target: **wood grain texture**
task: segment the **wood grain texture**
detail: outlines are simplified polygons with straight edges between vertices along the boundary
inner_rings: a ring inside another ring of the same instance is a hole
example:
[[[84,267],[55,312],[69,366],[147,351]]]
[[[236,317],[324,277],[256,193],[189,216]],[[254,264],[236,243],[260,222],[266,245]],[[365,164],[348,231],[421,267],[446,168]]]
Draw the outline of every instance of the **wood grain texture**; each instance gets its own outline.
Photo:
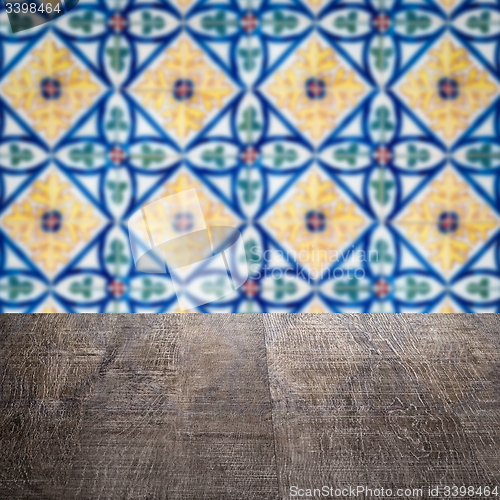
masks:
[[[58,320],[42,318],[19,320],[25,325],[16,331],[16,320],[4,319],[0,357],[3,371],[9,371],[9,381],[2,383],[0,445],[5,452],[0,459],[2,498],[218,499],[277,498],[277,483],[263,327],[261,317],[214,315],[167,315],[86,316],[86,332],[74,323],[78,316],[60,315]]]
[[[500,484],[500,409],[499,346],[495,341],[499,328],[498,316],[482,319],[472,315],[271,315],[264,316],[281,499],[289,498],[290,487],[296,485],[302,488],[320,488],[324,485],[339,487],[362,485],[390,488],[435,485],[471,485]]]
[[[38,315],[1,314],[0,322],[0,498],[62,498],[67,478],[73,464],[73,458],[78,447],[85,409],[84,404],[96,382],[105,371],[112,353],[109,339],[113,332],[117,317],[112,315]]]
[[[500,485],[500,315],[310,315],[306,314],[198,315],[0,315],[0,498],[19,499],[256,499],[290,498],[290,486],[311,487],[361,485],[392,487],[438,484]]]

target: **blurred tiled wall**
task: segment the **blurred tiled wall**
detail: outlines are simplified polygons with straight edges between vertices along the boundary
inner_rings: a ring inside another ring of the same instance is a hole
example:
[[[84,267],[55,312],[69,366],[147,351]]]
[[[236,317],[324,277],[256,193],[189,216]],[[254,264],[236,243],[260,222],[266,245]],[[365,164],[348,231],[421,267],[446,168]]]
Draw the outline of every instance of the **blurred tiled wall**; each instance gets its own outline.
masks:
[[[500,3],[450,0],[378,1],[268,0],[84,1],[68,14],[40,27],[12,34],[4,11],[0,20],[0,311],[173,312],[179,310],[169,276],[137,273],[131,258],[127,232],[127,218],[145,203],[196,186],[207,224],[238,226],[245,241],[252,277],[240,290],[226,298],[199,308],[199,312],[459,312],[499,311],[500,301],[500,123],[498,102],[500,85]],[[218,282],[206,278],[204,294],[217,289]]]

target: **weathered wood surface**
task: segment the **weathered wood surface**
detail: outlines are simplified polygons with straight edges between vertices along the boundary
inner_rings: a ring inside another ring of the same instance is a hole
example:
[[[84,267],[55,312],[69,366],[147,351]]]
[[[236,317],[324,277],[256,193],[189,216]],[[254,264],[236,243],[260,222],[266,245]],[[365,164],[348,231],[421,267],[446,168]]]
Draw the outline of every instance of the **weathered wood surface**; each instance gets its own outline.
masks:
[[[289,499],[291,487],[318,488],[325,486],[416,487],[432,485],[500,485],[500,317],[496,315],[226,315],[0,315],[0,498],[75,499]]]
[[[105,498],[130,499],[230,499],[277,498],[277,484],[263,326],[261,317],[218,315],[82,315],[30,316],[2,319],[0,353],[1,392],[0,439],[0,498],[90,499]]]
[[[372,488],[426,487],[430,485],[498,485],[500,481],[500,393],[499,316],[485,317],[482,321],[480,315],[325,315],[264,315],[280,493],[281,498],[289,498],[290,488],[295,485],[305,488],[328,486],[341,487],[366,485]]]

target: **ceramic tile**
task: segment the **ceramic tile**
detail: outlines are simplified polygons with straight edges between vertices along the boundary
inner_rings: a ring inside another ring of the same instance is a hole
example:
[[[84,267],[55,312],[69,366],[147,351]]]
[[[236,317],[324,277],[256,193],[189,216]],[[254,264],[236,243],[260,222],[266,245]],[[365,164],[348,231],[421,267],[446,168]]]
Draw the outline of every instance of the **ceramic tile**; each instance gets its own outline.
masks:
[[[250,0],[215,2],[208,0],[113,0],[98,2],[83,0],[74,10],[50,23],[15,34],[10,32],[5,11],[0,16],[0,308],[1,312],[179,312],[175,291],[169,275],[143,274],[135,268],[128,237],[127,222],[144,204],[195,187],[206,224],[238,227],[243,236],[250,273],[249,281],[230,295],[195,309],[199,312],[500,312],[500,199],[499,60],[500,3],[451,0],[404,1]],[[218,282],[208,276],[202,290],[217,295]]]

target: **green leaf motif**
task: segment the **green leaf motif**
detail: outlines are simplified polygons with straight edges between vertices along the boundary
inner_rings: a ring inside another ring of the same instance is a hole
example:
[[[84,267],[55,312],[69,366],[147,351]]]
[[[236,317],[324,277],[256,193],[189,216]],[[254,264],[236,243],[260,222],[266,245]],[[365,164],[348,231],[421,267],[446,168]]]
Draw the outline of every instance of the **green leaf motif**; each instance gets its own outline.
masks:
[[[335,27],[341,30],[344,29],[350,33],[356,33],[357,29],[357,12],[353,11],[347,14],[347,16],[340,16],[335,19],[334,24]]]
[[[26,148],[22,149],[16,144],[11,144],[9,150],[10,158],[12,166],[17,166],[23,161],[27,162],[33,160],[33,154],[31,150]]]
[[[285,150],[284,146],[280,144],[276,144],[274,150],[274,154],[273,158],[275,167],[280,167],[286,162],[292,163],[296,161],[298,157],[298,155],[296,151],[292,149]]]
[[[385,106],[379,106],[375,112],[376,119],[371,125],[371,130],[379,130],[383,132],[390,131],[394,130],[394,124],[390,120],[390,113],[389,109]]]
[[[165,160],[166,156],[163,150],[159,149],[154,150],[148,145],[143,145],[141,149],[141,153],[140,157],[142,161],[142,166],[147,169],[153,162],[157,163],[161,163]]]
[[[373,260],[370,255],[370,259],[372,262],[393,263],[393,258],[389,252],[389,246],[387,242],[383,240],[378,240],[375,245],[376,253],[377,251],[377,256],[376,260]]]
[[[246,258],[246,262],[249,264],[257,264],[261,262],[262,258],[255,250],[255,249],[259,248],[256,242],[253,238],[244,243]]]
[[[146,11],[142,13],[142,32],[145,36],[151,34],[153,30],[158,30],[162,29],[165,25],[164,19],[160,16],[154,16],[149,12]]]
[[[28,295],[32,292],[34,288],[32,283],[28,281],[21,281],[15,276],[10,276],[8,280],[8,284],[4,287],[0,288],[7,288],[9,300],[15,300],[18,296],[22,294],[24,295]]]
[[[411,35],[415,34],[419,30],[427,30],[431,25],[431,20],[429,16],[422,15],[420,16],[413,11],[407,11],[406,15],[405,24],[407,34]]]
[[[427,295],[430,291],[430,286],[427,282],[423,281],[418,283],[414,277],[408,277],[406,281],[406,296],[408,300],[412,300],[419,294],[423,295]]]
[[[253,131],[260,131],[262,127],[260,123],[257,120],[257,110],[253,107],[248,107],[243,113],[243,122],[239,126],[239,130],[248,132]]]
[[[394,186],[394,181],[379,180],[375,180],[370,183],[371,187],[375,189],[375,199],[384,206],[389,200],[389,192]]]
[[[246,203],[252,203],[256,198],[255,191],[259,189],[260,185],[260,181],[256,181],[240,180],[238,183],[239,188],[243,190],[244,192],[243,198]]]
[[[123,200],[123,193],[129,185],[125,182],[109,181],[106,184],[107,188],[111,190],[112,194],[111,198],[113,202],[117,203],[117,204],[122,202]]]
[[[489,281],[486,277],[477,282],[472,282],[467,285],[466,290],[471,294],[478,294],[484,299],[488,298],[490,290],[489,287]]]
[[[70,26],[75,29],[81,29],[85,33],[92,33],[92,27],[94,20],[94,12],[90,11],[86,11],[80,16],[75,15],[70,18],[69,23]]]
[[[358,278],[354,277],[344,281],[340,281],[334,284],[334,293],[341,295],[347,295],[349,299],[354,301],[358,300],[359,294]]]
[[[492,165],[492,159],[496,157],[492,152],[490,144],[484,144],[480,149],[476,149],[472,148],[467,151],[466,158],[469,162],[474,163],[480,163],[483,168],[490,168]]]
[[[358,144],[351,144],[348,148],[344,149],[338,148],[334,153],[334,159],[339,162],[346,162],[352,166],[356,164],[357,160],[358,152],[359,154]]]
[[[201,23],[202,28],[208,31],[214,30],[217,34],[222,36],[227,34],[227,26],[228,24],[226,20],[224,11],[219,11],[213,16],[207,16],[209,15],[203,17]]]
[[[111,68],[118,72],[120,72],[124,69],[125,65],[125,59],[129,54],[129,49],[125,48],[115,47],[111,47],[106,49],[106,53],[110,58],[110,64]]]
[[[164,284],[160,282],[153,283],[153,281],[149,278],[143,278],[142,283],[141,296],[143,300],[148,300],[153,295],[160,295],[165,292],[166,288]]]
[[[377,48],[372,48],[370,52],[374,56],[375,60],[375,67],[379,70],[387,70],[389,63],[389,59],[393,54],[393,48],[387,48],[375,47]]]
[[[274,297],[277,301],[285,297],[285,295],[292,295],[296,293],[297,287],[296,283],[292,282],[285,283],[282,277],[275,280],[275,284]]]
[[[485,34],[489,32],[490,28],[490,12],[484,12],[477,16],[472,16],[468,19],[466,23],[467,27],[472,30],[476,29]]]
[[[115,106],[111,110],[110,114],[111,118],[106,124],[106,129],[115,131],[126,130],[128,129],[128,125],[124,120],[124,114],[123,110]]]
[[[214,162],[217,167],[221,168],[225,166],[224,146],[218,146],[213,150],[207,150],[203,151],[202,156],[202,160],[207,163]]]
[[[274,33],[278,35],[287,29],[291,30],[295,29],[298,25],[298,19],[294,16],[291,15],[287,16],[282,13],[283,12],[278,11],[274,11],[273,18],[273,27]]]
[[[225,293],[226,289],[226,279],[222,277],[213,282],[211,281],[204,282],[201,287],[204,293],[213,293],[217,296],[221,296]]]
[[[92,277],[85,277],[81,283],[76,281],[71,284],[69,289],[72,294],[81,294],[85,298],[90,298],[92,295]]]
[[[260,54],[260,49],[256,48],[250,49],[239,49],[238,52],[239,56],[243,59],[243,68],[247,71],[252,71],[256,66],[256,59]]]
[[[128,259],[124,252],[125,245],[118,239],[114,239],[111,243],[110,248],[111,246],[111,252],[106,258],[106,263],[120,264],[118,263],[124,264],[128,263]]]
[[[430,152],[426,149],[422,149],[418,150],[416,146],[410,143],[407,148],[407,161],[408,167],[412,168],[416,166],[419,162],[426,163],[430,158]]]
[[[93,144],[87,144],[80,149],[76,148],[70,149],[69,156],[72,161],[76,163],[83,162],[86,167],[93,167],[94,163],[94,158],[95,160],[94,153]]]

